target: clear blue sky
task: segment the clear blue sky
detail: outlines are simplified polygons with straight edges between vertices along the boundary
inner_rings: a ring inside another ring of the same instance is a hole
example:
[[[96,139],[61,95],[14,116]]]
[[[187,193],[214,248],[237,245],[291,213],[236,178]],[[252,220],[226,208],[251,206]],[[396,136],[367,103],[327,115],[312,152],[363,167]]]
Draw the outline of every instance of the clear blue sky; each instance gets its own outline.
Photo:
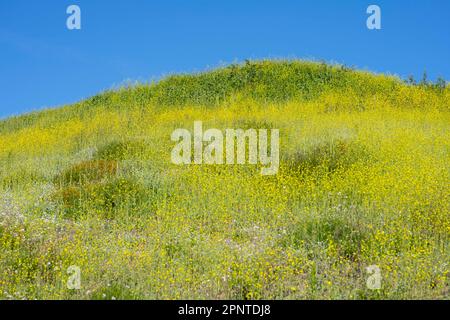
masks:
[[[309,0],[274,1],[254,0],[202,0],[161,0],[157,1],[149,0],[43,0],[39,1],[19,0],[0,0],[0,117],[46,107],[56,106],[77,101],[130,79],[144,81],[152,80],[173,72],[197,71],[227,63],[254,58],[309,58],[342,63],[379,72],[386,72],[405,76],[412,74],[419,79],[425,69],[431,79],[441,76],[450,81],[450,0],[420,0],[416,1],[396,0],[347,0],[343,1]],[[372,32],[366,28],[366,8],[371,4],[380,5],[382,12],[382,30]],[[82,29],[69,31],[66,27],[66,8],[72,4],[80,5],[81,11]]]

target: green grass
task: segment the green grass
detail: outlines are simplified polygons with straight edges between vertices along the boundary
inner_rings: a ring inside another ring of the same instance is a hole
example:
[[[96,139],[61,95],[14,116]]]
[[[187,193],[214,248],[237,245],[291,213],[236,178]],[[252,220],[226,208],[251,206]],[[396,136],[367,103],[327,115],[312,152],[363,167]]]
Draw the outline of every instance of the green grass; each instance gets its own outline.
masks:
[[[411,299],[449,299],[450,221],[449,212],[450,88],[442,83],[406,83],[398,78],[356,70],[343,66],[301,61],[250,61],[196,74],[174,75],[155,83],[134,85],[105,92],[75,104],[0,120],[0,298],[11,299]],[[280,169],[276,176],[262,176],[257,165],[226,165],[178,166],[171,163],[171,132],[177,128],[192,129],[195,120],[203,121],[204,128],[280,129]],[[376,265],[381,269],[382,287],[377,291],[366,286],[369,265]],[[81,268],[81,290],[67,289],[70,265]]]

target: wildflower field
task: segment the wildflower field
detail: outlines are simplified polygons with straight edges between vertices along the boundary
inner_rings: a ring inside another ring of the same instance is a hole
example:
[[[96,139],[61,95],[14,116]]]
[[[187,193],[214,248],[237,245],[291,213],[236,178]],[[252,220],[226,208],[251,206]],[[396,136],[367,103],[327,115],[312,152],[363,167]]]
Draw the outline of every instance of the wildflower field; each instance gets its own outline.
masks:
[[[156,83],[131,85],[102,93],[73,105],[23,115],[0,121],[0,299],[428,299],[449,299],[450,287],[450,184],[450,87],[443,83],[407,83],[396,77],[369,73],[337,65],[299,61],[249,61],[198,74],[170,76]],[[172,149],[171,132],[178,127],[191,128],[195,120],[201,120],[205,126],[217,128],[276,128],[280,130],[280,167],[277,175],[263,176],[256,165],[174,165],[169,158]],[[369,288],[367,267],[376,265],[380,270],[381,288]],[[73,265],[81,271],[80,288],[67,287]]]

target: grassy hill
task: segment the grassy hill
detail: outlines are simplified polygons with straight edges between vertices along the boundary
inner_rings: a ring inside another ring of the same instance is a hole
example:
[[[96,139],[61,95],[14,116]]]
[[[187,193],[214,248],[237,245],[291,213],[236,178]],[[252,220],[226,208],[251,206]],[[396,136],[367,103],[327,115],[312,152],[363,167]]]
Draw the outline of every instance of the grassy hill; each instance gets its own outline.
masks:
[[[293,299],[342,298],[346,299],[449,298],[450,228],[449,204],[450,88],[441,83],[408,84],[393,76],[378,75],[341,66],[299,61],[249,61],[202,73],[171,76],[153,84],[140,84],[106,92],[72,105],[0,120],[0,298],[22,299],[141,299]],[[175,128],[192,129],[195,120],[201,120],[206,128],[276,128],[280,130],[280,169],[276,176],[261,176],[256,165],[173,165],[169,155],[175,143],[169,137]],[[365,268],[376,264],[381,273],[381,289],[371,290],[365,285],[370,275]],[[71,265],[81,270],[81,289],[69,289],[73,276]]]

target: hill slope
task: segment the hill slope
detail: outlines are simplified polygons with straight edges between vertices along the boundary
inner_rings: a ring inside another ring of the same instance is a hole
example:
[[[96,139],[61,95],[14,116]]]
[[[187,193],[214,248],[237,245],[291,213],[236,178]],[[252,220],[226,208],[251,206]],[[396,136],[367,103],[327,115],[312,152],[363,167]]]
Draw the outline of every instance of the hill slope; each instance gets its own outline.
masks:
[[[174,75],[154,84],[132,86],[106,92],[72,105],[11,118],[0,122],[0,298],[88,298],[92,299],[175,298],[301,299],[308,298],[442,298],[448,295],[450,217],[449,212],[449,125],[450,88],[432,84],[408,85],[396,78],[317,63],[297,61],[260,61],[231,66],[194,75]],[[280,167],[277,175],[261,176],[258,165],[173,165],[170,156],[174,144],[170,134],[179,127],[193,131],[194,121],[202,121],[204,128],[280,129]],[[366,267],[376,265],[381,271],[382,288],[376,291],[367,287]],[[80,268],[82,281],[80,289],[68,289],[73,275],[71,265]]]

